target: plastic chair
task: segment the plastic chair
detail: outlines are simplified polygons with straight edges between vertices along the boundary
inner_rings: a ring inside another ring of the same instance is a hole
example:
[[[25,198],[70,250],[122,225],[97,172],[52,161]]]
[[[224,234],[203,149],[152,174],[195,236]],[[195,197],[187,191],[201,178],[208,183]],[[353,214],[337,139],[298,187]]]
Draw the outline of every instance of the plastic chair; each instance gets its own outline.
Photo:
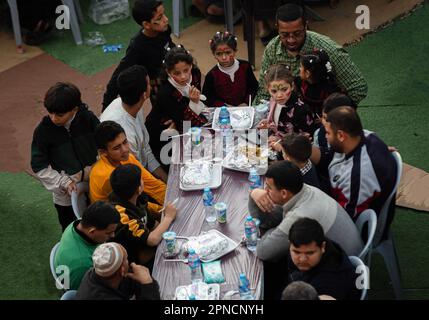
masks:
[[[173,25],[172,26],[173,34],[180,38],[180,18],[186,15],[186,0],[173,0],[172,3]],[[234,21],[233,12],[233,0],[224,0],[225,16],[225,21],[226,29],[232,33],[233,33],[233,25]]]
[[[402,295],[401,276],[400,268],[392,231],[386,224],[389,214],[389,207],[394,204],[396,192],[402,175],[402,158],[398,152],[393,152],[392,154],[397,164],[397,177],[394,189],[392,191],[382,208],[378,216],[377,226],[375,235],[373,241],[372,252],[378,252],[382,256],[386,265],[391,281],[397,299],[401,299]],[[368,259],[368,266],[370,266],[371,258],[369,254]],[[386,235],[384,239],[382,235]]]
[[[373,240],[375,233],[377,225],[377,216],[373,209],[367,209],[360,214],[356,222],[356,226],[362,236],[363,229],[366,224],[368,226],[367,231],[367,238],[366,243],[364,247],[358,256],[358,257],[364,261],[367,261],[367,256],[371,254],[371,249],[373,244]]]
[[[55,263],[54,265],[56,255],[59,247],[60,246],[60,242],[57,242],[51,250],[50,255],[50,266],[51,272],[56,284],[57,288],[62,289],[63,287],[63,286],[59,281],[56,272]]]
[[[180,18],[182,18],[187,15],[186,14],[186,0],[173,0],[172,3],[173,24],[172,26],[173,34],[177,36],[178,38],[180,35]]]
[[[89,186],[88,182],[80,182],[76,184],[77,188],[77,192],[73,191],[71,195],[72,208],[77,219],[80,219],[83,213],[83,212],[87,207],[87,201],[88,199],[86,193],[90,192],[89,191]]]
[[[77,45],[82,45],[82,39],[78,19],[83,23],[83,15],[80,6],[79,0],[62,0],[62,3],[67,6],[68,6],[70,14],[70,23],[74,39]],[[14,34],[16,43],[17,51],[20,53],[24,53],[24,50],[22,46],[22,42],[21,29],[20,25],[18,8],[16,0],[7,0],[10,8]]]
[[[68,290],[61,296],[60,300],[75,300],[75,295],[76,297],[77,290]]]
[[[359,258],[355,256],[350,256],[348,257],[350,261],[356,269],[360,266],[362,266],[361,270],[358,270],[363,272],[361,273],[364,277],[364,284],[369,285],[369,274],[368,270],[369,270],[362,260]],[[360,300],[366,300],[367,296],[367,292],[368,288],[366,286],[363,288],[359,290],[362,290]]]

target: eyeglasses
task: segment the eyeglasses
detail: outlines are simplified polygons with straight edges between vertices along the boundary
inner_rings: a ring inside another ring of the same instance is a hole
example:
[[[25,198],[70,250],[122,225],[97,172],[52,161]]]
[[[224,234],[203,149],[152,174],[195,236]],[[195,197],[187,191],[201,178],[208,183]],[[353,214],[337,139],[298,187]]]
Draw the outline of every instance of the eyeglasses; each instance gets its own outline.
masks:
[[[294,32],[288,33],[290,32],[279,32],[279,37],[282,39],[286,39],[291,38],[295,39],[300,38],[304,35],[306,30],[304,29],[302,30],[298,30]]]

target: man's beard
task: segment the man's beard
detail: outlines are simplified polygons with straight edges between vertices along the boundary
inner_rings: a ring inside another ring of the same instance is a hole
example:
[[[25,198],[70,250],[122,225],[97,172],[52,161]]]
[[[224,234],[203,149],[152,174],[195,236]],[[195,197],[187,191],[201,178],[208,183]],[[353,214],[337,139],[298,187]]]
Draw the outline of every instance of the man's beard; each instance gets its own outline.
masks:
[[[337,153],[343,153],[343,149],[341,144],[337,141],[339,140],[335,140],[333,141],[331,142],[333,143],[329,143],[332,150]]]

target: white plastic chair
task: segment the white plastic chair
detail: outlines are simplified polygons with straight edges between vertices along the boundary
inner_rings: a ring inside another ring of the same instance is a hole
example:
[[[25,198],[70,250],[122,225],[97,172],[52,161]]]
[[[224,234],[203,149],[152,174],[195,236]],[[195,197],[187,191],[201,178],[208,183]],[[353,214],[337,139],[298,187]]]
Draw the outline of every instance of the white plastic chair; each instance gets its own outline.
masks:
[[[83,213],[83,212],[87,207],[87,195],[86,195],[89,191],[89,186],[88,182],[80,182],[76,184],[77,190],[72,192],[71,197],[72,206],[74,213],[78,220],[79,219],[80,219]]]
[[[180,35],[180,20],[186,13],[186,0],[172,0],[172,6],[173,22],[172,26],[173,34],[179,37]],[[225,18],[225,24],[226,30],[233,34],[233,0],[224,0]]]
[[[51,273],[53,277],[56,284],[57,284],[57,288],[61,288],[60,289],[63,287],[61,283],[58,280],[58,279],[55,268],[55,263],[54,265],[56,255],[59,247],[60,246],[60,242],[57,242],[51,250],[50,255],[50,267]]]
[[[60,300],[75,300],[75,295],[76,297],[77,290],[68,290],[61,296]]]
[[[389,213],[389,208],[392,202],[395,201],[394,195],[395,196],[402,174],[402,158],[398,152],[393,152],[392,154],[397,164],[397,177],[394,189],[392,191],[382,208],[378,216],[376,232],[374,236],[372,250],[374,252],[378,252],[383,258],[387,268],[392,284],[395,293],[396,299],[401,299],[402,295],[401,274],[396,249],[394,242],[392,231],[388,225],[389,230],[385,230],[387,220]],[[372,256],[368,255],[367,264],[370,266]],[[383,240],[383,234],[387,231],[387,237]]]
[[[77,45],[82,45],[82,39],[79,25],[79,21],[83,23],[83,15],[80,6],[79,0],[62,0],[62,3],[67,6],[68,6],[70,14],[70,24],[72,31],[74,39]],[[11,16],[13,25],[13,29],[16,43],[17,49],[19,53],[24,53],[22,46],[22,42],[21,29],[20,25],[18,8],[16,0],[7,0],[10,8]]]
[[[369,274],[368,270],[369,270],[361,259],[355,256],[350,256],[348,257],[350,261],[356,269],[356,272],[357,272],[364,276],[364,279],[363,284],[365,285],[361,290],[360,288],[361,292],[362,290],[360,300],[366,300],[368,287],[367,289],[366,285],[370,286],[369,285]],[[360,265],[362,267],[357,270],[357,269]]]
[[[377,216],[373,209],[367,209],[360,214],[356,222],[356,226],[359,231],[360,235],[362,235],[362,232],[365,225],[367,225],[367,238],[366,243],[364,247],[358,256],[358,257],[364,261],[367,261],[367,256],[371,254],[371,249],[373,244],[373,240],[375,233],[377,225]]]

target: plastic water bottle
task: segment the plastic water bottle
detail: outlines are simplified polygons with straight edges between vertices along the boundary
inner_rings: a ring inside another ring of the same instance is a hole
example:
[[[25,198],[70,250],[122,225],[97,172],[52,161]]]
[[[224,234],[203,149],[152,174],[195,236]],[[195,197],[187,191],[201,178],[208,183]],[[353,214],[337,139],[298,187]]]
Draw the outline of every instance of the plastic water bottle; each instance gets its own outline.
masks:
[[[233,146],[234,140],[232,128],[230,123],[228,119],[225,118],[220,121],[220,127],[222,131],[223,147],[224,151],[227,153],[230,151]]]
[[[247,216],[245,222],[244,230],[245,230],[246,245],[249,251],[256,251],[258,234],[257,233],[257,229],[255,221],[251,216]]]
[[[263,119],[267,118],[268,115],[269,103],[270,102],[266,102],[255,106],[255,123],[258,123]]]
[[[249,281],[244,273],[241,273],[239,276],[239,283],[240,281],[239,287],[240,299],[243,300],[254,300],[254,298],[250,289],[250,285]]]
[[[231,123],[230,118],[230,114],[226,106],[222,106],[219,113],[219,124],[221,124],[223,119],[226,119],[228,124],[230,124]]]
[[[210,189],[211,188],[205,187],[203,193],[203,201],[206,221],[210,224],[213,224],[217,219],[216,213],[215,211],[213,201],[214,203],[214,197]]]
[[[250,191],[255,190],[253,189],[261,188],[262,186],[261,179],[257,172],[256,168],[251,168],[249,174],[249,176],[248,180],[250,181],[250,185],[249,187]]]
[[[190,267],[191,275],[191,279],[192,283],[203,281],[203,277],[201,269],[201,262],[199,257],[195,250],[191,248],[188,252],[188,266]]]

